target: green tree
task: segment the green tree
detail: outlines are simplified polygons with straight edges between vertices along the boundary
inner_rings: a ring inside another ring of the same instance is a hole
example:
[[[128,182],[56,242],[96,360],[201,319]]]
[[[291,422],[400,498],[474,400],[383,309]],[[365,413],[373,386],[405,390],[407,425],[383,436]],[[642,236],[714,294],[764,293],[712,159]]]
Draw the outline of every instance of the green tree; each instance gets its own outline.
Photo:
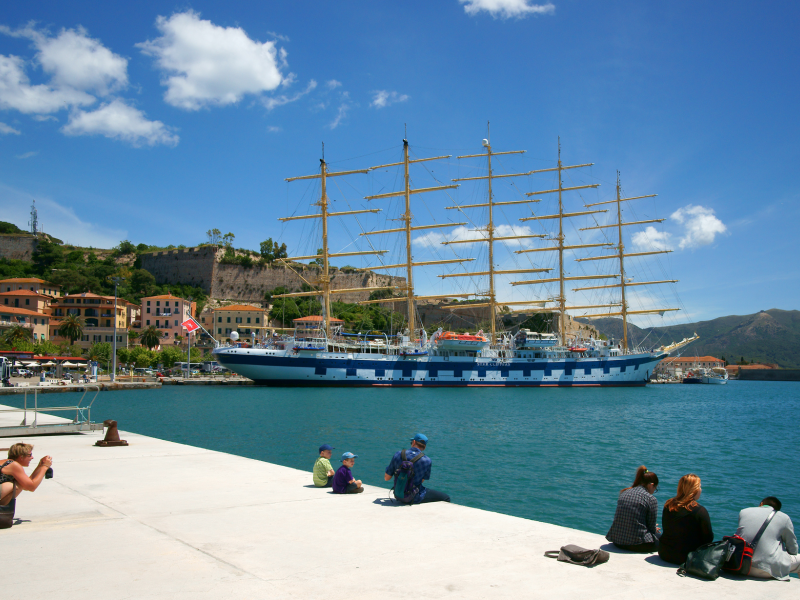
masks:
[[[265,262],[269,263],[273,262],[275,258],[274,251],[274,243],[271,237],[260,243],[260,253],[262,258]]]
[[[150,326],[141,333],[140,340],[141,344],[151,350],[155,347],[159,346],[161,342],[161,332],[154,326]]]
[[[207,231],[206,234],[208,239],[208,243],[215,246],[219,246],[221,238],[221,231],[215,228]]]
[[[138,332],[134,330],[129,330],[128,334],[128,338],[131,342],[135,342],[140,336],[139,332]]]
[[[315,259],[310,263],[312,264],[316,264],[322,266],[324,263],[324,259],[321,257]],[[322,255],[323,253],[323,249],[321,248],[317,250],[316,254],[318,255]]]
[[[159,353],[142,347],[138,347],[131,350],[131,360],[135,366],[140,368],[149,367],[155,367],[158,363]]]
[[[149,272],[143,269],[134,269],[130,276],[129,287],[135,295],[141,293],[141,295],[147,296],[152,294],[156,286],[156,281],[154,276]]]
[[[5,332],[4,337],[7,343],[15,347],[21,343],[30,341],[32,338],[32,331],[20,324],[15,324]]]
[[[33,261],[40,273],[45,273],[49,271],[55,266],[63,263],[63,250],[60,245],[46,240],[39,240],[36,248],[32,255]]]
[[[176,362],[186,361],[186,355],[178,346],[168,346],[163,348],[159,354],[159,362],[166,368],[172,368]]]
[[[229,232],[225,234],[221,237],[222,243],[226,248],[232,248],[233,242],[235,238],[234,234],[230,232]]]
[[[120,255],[134,254],[136,251],[136,247],[133,243],[128,240],[123,240],[114,250]]]
[[[117,354],[118,362],[128,365],[131,361],[131,350],[124,348],[117,348]]]
[[[111,362],[112,354],[112,347],[110,343],[106,342],[99,342],[92,345],[88,350],[87,355],[90,360],[96,361],[100,364],[106,364]]]
[[[12,234],[27,233],[22,230],[18,228],[15,224],[9,223],[11,222],[0,221],[0,234]]]
[[[56,356],[60,354],[61,350],[60,346],[57,345],[51,341],[47,340],[40,340],[34,344],[34,351],[37,355],[44,356]]]
[[[70,345],[74,345],[75,341],[81,338],[83,330],[81,320],[76,315],[68,314],[62,321],[58,331],[60,336],[69,339]]]

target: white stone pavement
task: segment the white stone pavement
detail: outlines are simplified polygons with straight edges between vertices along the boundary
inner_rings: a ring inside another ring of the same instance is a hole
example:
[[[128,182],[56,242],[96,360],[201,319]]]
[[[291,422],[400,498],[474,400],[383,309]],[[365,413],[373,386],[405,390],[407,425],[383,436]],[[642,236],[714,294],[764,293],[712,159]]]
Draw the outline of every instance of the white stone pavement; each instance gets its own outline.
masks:
[[[12,599],[183,599],[268,598],[339,599],[480,598],[669,599],[697,597],[767,599],[797,597],[799,583],[721,578],[714,582],[679,577],[656,557],[615,552],[608,563],[590,569],[543,558],[543,552],[571,542],[592,549],[607,543],[600,535],[446,503],[405,507],[384,504],[386,489],[368,486],[362,495],[338,496],[310,485],[310,474],[281,466],[123,432],[131,446],[111,448],[94,447],[98,434],[30,437],[24,441],[35,444],[33,465],[45,454],[53,455],[55,476],[33,493],[23,492],[17,503],[18,526],[0,532],[3,556],[2,597]],[[582,510],[574,493],[552,501],[564,503],[564,510]],[[17,418],[0,412],[0,426],[18,422]],[[0,448],[19,440],[0,437]]]

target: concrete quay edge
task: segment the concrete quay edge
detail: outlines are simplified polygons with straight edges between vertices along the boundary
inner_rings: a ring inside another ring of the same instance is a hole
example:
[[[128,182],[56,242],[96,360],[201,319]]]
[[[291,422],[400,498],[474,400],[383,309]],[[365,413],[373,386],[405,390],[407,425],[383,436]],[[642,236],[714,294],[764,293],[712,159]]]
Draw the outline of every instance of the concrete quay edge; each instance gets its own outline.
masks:
[[[292,598],[338,600],[358,598],[535,598],[670,599],[713,594],[715,598],[781,599],[796,596],[797,583],[740,579],[724,576],[714,582],[676,576],[674,567],[653,556],[612,551],[610,562],[589,569],[544,558],[543,553],[569,543],[593,549],[608,544],[601,535],[453,504],[439,503],[407,507],[387,503],[387,489],[368,485],[360,495],[340,496],[312,486],[309,472],[122,431],[129,447],[95,448],[96,434],[32,437],[35,460],[48,453],[54,457],[54,479],[44,481],[36,493],[22,493],[15,514],[23,522],[0,532],[7,550],[3,591],[6,598],[45,599],[142,598],[149,599]],[[0,426],[15,423],[9,413],[0,413]],[[566,510],[580,510],[580,505],[558,498]],[[0,446],[6,447],[15,440],[1,439]],[[62,419],[43,416],[55,423]]]

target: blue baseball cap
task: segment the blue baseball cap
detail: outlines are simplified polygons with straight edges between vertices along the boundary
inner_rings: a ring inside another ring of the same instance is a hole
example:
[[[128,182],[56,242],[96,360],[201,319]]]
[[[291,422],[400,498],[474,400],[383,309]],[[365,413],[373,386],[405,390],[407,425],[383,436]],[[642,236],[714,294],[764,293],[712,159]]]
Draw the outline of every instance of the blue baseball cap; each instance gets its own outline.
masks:
[[[415,441],[421,442],[427,445],[428,441],[428,437],[421,433],[416,433],[415,436],[410,440]]]
[[[358,458],[358,455],[356,455],[351,452],[344,452],[342,456],[342,461],[355,458]]]
[[[323,445],[319,447],[319,452],[325,451],[327,450],[331,450],[335,449],[335,448],[328,444],[323,444]]]

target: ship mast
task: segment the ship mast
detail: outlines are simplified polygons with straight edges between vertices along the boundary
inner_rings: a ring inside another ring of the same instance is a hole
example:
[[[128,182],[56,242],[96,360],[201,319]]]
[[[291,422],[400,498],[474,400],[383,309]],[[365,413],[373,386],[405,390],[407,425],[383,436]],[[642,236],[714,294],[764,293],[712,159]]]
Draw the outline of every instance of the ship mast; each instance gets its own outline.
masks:
[[[472,296],[474,294],[455,294],[424,296],[415,296],[413,284],[413,267],[440,264],[462,263],[474,260],[470,258],[465,259],[413,262],[413,256],[411,251],[412,237],[412,232],[418,230],[461,226],[467,223],[452,223],[417,226],[412,226],[413,216],[411,209],[411,195],[457,188],[458,184],[415,189],[411,189],[410,168],[411,164],[449,158],[451,155],[410,160],[409,153],[409,144],[407,139],[403,139],[403,162],[387,164],[370,167],[369,171],[402,165],[404,169],[404,187],[403,191],[368,196],[364,199],[372,200],[403,196],[405,201],[405,211],[401,218],[405,226],[401,228],[367,232],[362,233],[361,236],[389,233],[404,232],[406,240],[406,259],[405,263],[391,265],[381,265],[369,268],[374,270],[392,269],[406,267],[407,284],[404,289],[394,288],[398,291],[406,291],[406,296],[410,341],[417,339],[414,301],[418,299],[434,299]],[[386,298],[363,301],[359,304],[391,302],[396,302],[398,298]]]
[[[558,214],[526,217],[519,220],[522,221],[558,219],[559,225],[558,235],[555,239],[558,245],[540,248],[515,251],[519,254],[532,252],[557,251],[559,258],[559,277],[545,279],[511,282],[512,286],[552,283],[559,281],[559,296],[546,302],[558,302],[557,307],[545,307],[533,310],[533,312],[554,312],[554,308],[559,314],[559,332],[562,345],[566,342],[566,315],[568,310],[580,310],[590,308],[604,308],[618,305],[611,304],[584,306],[566,306],[565,282],[575,280],[616,278],[616,275],[575,276],[569,277],[565,275],[564,251],[583,248],[598,247],[607,247],[611,244],[592,244],[566,245],[563,227],[563,219],[605,212],[606,210],[565,213],[563,207],[563,192],[600,187],[598,183],[580,186],[564,187],[562,179],[562,171],[572,169],[590,166],[594,163],[564,166],[561,160],[561,146],[559,137],[558,146],[558,158],[557,167],[533,171],[530,173],[557,172],[558,178],[558,188],[529,193],[525,195],[530,196],[548,193],[558,193]]]
[[[622,348],[624,353],[628,354],[628,332],[627,327],[628,315],[645,314],[658,314],[662,315],[666,312],[680,310],[676,308],[670,308],[630,311],[626,297],[626,287],[670,283],[677,283],[679,280],[667,280],[644,282],[631,282],[625,275],[624,258],[630,257],[669,253],[671,250],[652,251],[626,254],[622,228],[623,226],[662,222],[666,219],[653,219],[623,223],[621,213],[621,202],[626,201],[656,197],[656,194],[625,198],[621,198],[620,174],[617,170],[616,191],[616,199],[614,200],[584,205],[588,208],[603,204],[616,203],[617,213],[617,223],[580,229],[581,231],[616,228],[618,233],[617,254],[611,255],[576,259],[576,262],[593,260],[614,259],[619,259],[619,273],[620,283],[611,285],[576,288],[572,291],[581,291],[619,287],[621,291],[621,298],[620,311],[616,312],[585,316],[591,318],[614,316],[621,316],[623,321],[623,339]]]
[[[323,295],[323,310],[324,330],[327,337],[332,337],[330,322],[331,316],[331,295],[335,294],[364,291],[362,288],[340,289],[332,289],[331,284],[329,264],[330,258],[339,257],[367,255],[384,255],[388,250],[379,250],[339,253],[330,253],[328,242],[328,217],[380,212],[380,209],[374,209],[338,212],[327,212],[330,202],[327,195],[327,178],[353,174],[367,174],[369,169],[337,172],[329,172],[325,160],[320,158],[320,174],[288,178],[287,182],[308,179],[320,179],[321,189],[320,199],[314,206],[320,206],[320,213],[316,214],[279,218],[282,222],[294,220],[318,218],[322,219],[322,254],[291,257],[280,259],[284,263],[301,260],[315,260],[322,258],[323,263],[322,273],[317,280],[320,290],[282,294],[273,296],[273,298],[281,298]],[[394,286],[387,286],[379,289],[394,289]]]
[[[495,178],[526,176],[531,172],[500,175],[494,175],[492,168],[492,156],[526,153],[525,150],[515,151],[493,152],[489,137],[482,143],[486,150],[485,154],[466,155],[457,157],[459,159],[481,157],[487,157],[488,174],[484,176],[454,179],[452,181],[457,182],[487,179],[488,193],[488,202],[479,204],[446,207],[446,209],[462,210],[465,208],[488,207],[488,225],[478,231],[487,233],[486,237],[476,239],[445,241],[444,245],[465,243],[488,242],[488,271],[479,272],[439,275],[440,278],[475,276],[488,276],[489,281],[488,302],[479,304],[473,303],[452,308],[468,308],[489,307],[490,311],[491,331],[491,344],[497,344],[496,318],[498,303],[496,298],[495,283],[495,275],[502,274],[548,272],[549,269],[496,270],[494,262],[494,242],[514,239],[535,238],[542,238],[546,236],[539,234],[496,237],[493,213],[495,206],[539,202],[539,199],[533,199],[505,202],[494,202],[492,183]],[[511,304],[520,305],[540,304],[540,302],[526,302],[507,302],[502,304],[507,305]]]

